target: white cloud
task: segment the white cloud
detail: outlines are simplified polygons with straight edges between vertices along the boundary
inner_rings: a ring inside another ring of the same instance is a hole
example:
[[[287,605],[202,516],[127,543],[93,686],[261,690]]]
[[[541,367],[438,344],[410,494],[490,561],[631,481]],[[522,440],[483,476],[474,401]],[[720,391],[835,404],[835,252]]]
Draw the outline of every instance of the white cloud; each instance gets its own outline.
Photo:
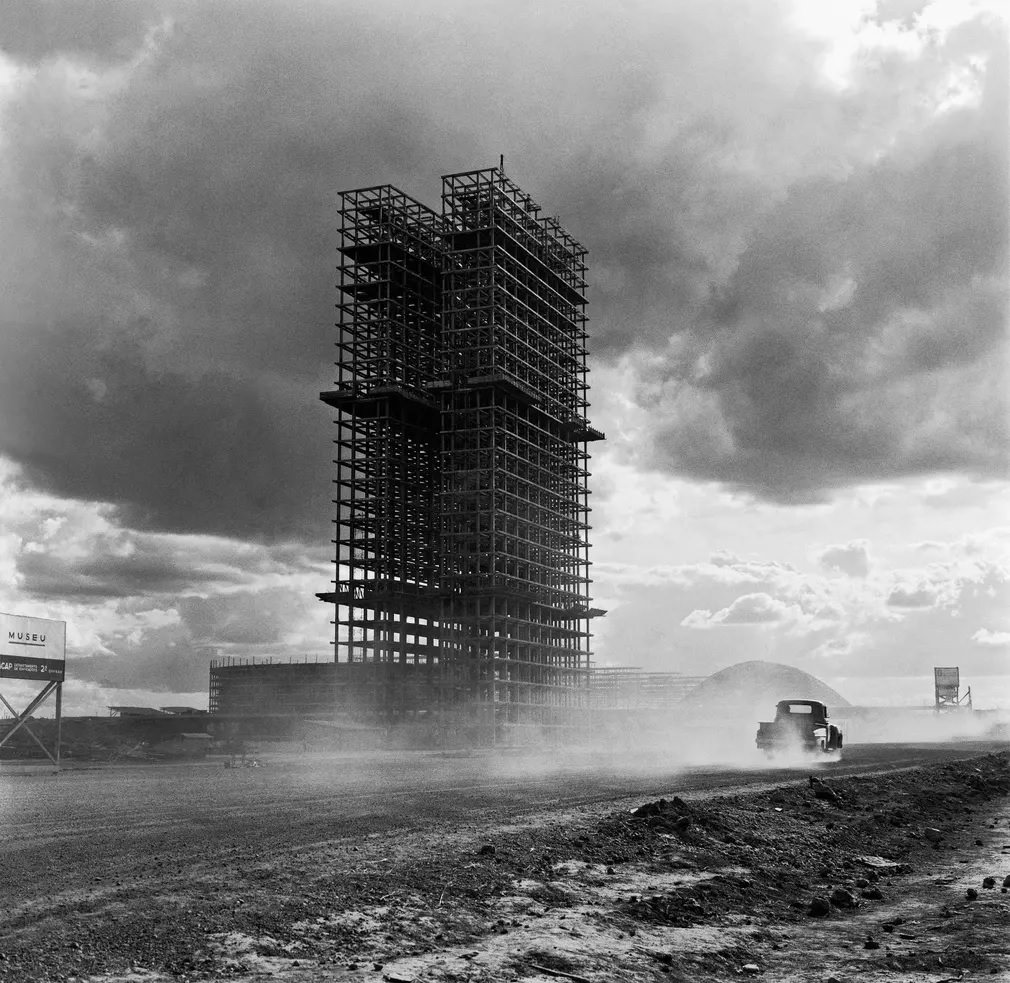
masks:
[[[128,703],[206,705],[207,667],[212,656],[265,654],[280,659],[331,659],[331,610],[313,595],[326,587],[333,573],[323,546],[311,551],[298,544],[258,544],[221,537],[144,532],[119,525],[117,511],[109,505],[68,500],[25,489],[19,469],[0,458],[0,491],[6,506],[0,518],[0,570],[9,574],[0,579],[0,610],[66,621],[68,632],[68,670],[64,696],[67,714],[91,713],[99,706]]]
[[[853,577],[865,577],[869,573],[870,562],[866,540],[859,541],[837,546],[829,546],[823,549],[819,556],[820,565],[825,569],[839,571]]]
[[[936,592],[926,585],[918,585],[913,587],[897,586],[892,589],[887,598],[887,604],[892,607],[913,609],[934,607],[937,599]]]
[[[764,593],[755,593],[740,596],[727,607],[715,612],[704,610],[693,610],[681,623],[682,627],[697,628],[707,628],[740,625],[767,625],[784,622],[796,617],[798,610]]]
[[[722,549],[704,563],[637,567],[631,563],[593,567],[600,589],[608,598],[610,612],[598,628],[597,655],[610,662],[621,661],[694,674],[714,671],[749,657],[784,662],[820,675],[878,676],[931,671],[931,665],[959,661],[965,672],[990,675],[998,671],[997,646],[980,644],[987,634],[967,643],[981,622],[992,633],[1010,630],[1010,566],[1003,561],[1004,537],[998,530],[981,530],[966,539],[934,540],[924,552],[915,538],[904,544],[893,538],[894,527],[888,522],[889,540],[852,539],[834,556],[831,546],[807,554],[814,565],[793,564]],[[864,576],[838,576],[821,561],[826,552],[829,560],[876,557]],[[904,501],[907,516],[917,517],[911,496]],[[810,532],[801,525],[792,530],[800,541]],[[738,543],[746,544],[748,527],[741,527]],[[817,529],[824,520],[818,515],[809,529]]]

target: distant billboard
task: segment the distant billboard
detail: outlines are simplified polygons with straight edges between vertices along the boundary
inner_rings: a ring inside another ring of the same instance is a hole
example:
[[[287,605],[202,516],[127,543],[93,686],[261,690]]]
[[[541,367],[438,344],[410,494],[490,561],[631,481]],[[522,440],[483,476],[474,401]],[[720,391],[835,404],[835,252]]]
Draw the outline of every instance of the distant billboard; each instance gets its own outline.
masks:
[[[959,686],[959,667],[934,667],[935,685],[939,688],[952,688],[957,689]]]
[[[66,622],[0,613],[0,678],[39,680],[63,682],[65,673]]]

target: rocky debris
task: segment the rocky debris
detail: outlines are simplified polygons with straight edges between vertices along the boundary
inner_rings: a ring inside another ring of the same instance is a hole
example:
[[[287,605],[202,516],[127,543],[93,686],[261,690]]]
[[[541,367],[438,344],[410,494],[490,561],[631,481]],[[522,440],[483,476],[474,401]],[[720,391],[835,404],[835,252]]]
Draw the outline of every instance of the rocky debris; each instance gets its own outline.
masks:
[[[850,909],[855,907],[856,903],[852,894],[847,890],[840,888],[836,888],[831,894],[829,899],[832,906],[842,909]]]
[[[975,769],[974,773],[968,775],[966,779],[968,785],[975,791],[989,793],[994,792],[1003,795],[1010,794],[1010,783],[1005,776],[987,776],[979,769]]]
[[[666,799],[661,799],[655,802],[646,803],[631,810],[631,815],[637,818],[648,818],[660,815],[667,808],[668,804]]]
[[[965,824],[965,767],[959,763],[953,767],[932,769],[911,784],[893,775],[841,779],[829,785],[815,776],[808,776],[805,790],[792,784],[763,794],[687,803],[678,797],[645,803],[625,814],[603,823],[592,843],[618,832],[629,837],[626,854],[652,857],[677,856],[677,865],[712,872],[704,880],[691,877],[671,889],[627,898],[620,910],[640,921],[684,927],[731,918],[748,918],[760,910],[790,910],[816,918],[852,913],[862,901],[885,901],[884,884],[913,872],[910,862],[921,834],[904,828],[918,820],[945,837]],[[994,777],[1007,770],[1005,755],[985,762],[985,773]],[[824,885],[823,894],[809,895],[811,869]],[[611,852],[601,859],[613,870],[615,857]],[[744,877],[728,871],[742,868],[750,872]],[[882,829],[878,819],[881,813],[888,819]]]
[[[978,892],[976,889],[970,887],[966,889],[966,898],[970,901],[974,901],[979,897]]]
[[[632,914],[641,921],[663,924],[679,927],[689,927],[705,920],[710,913],[697,897],[690,894],[673,891],[668,893],[645,896],[632,895],[628,900],[625,910]]]
[[[634,818],[646,820],[650,827],[665,833],[681,835],[687,831],[694,822],[702,820],[709,826],[713,825],[705,816],[677,796],[671,800],[661,799],[657,801],[644,804],[632,810],[631,814]]]
[[[1010,888],[1010,875],[1008,875],[1004,878],[1002,886],[1005,888]]]
[[[942,838],[942,834],[940,830],[932,827],[923,828],[922,834],[925,839],[934,843],[938,843]]]
[[[983,878],[982,887],[985,889],[994,889],[996,885],[996,878],[991,876],[987,876]]]
[[[838,793],[838,792],[822,780],[812,775],[808,777],[809,787],[813,790],[815,798],[827,801],[836,806],[840,807],[843,803],[842,797]]]
[[[538,973],[543,973],[549,976],[578,983],[594,983],[587,977],[536,964],[532,962],[528,964],[530,969]]]
[[[854,862],[870,868],[869,879],[877,879],[881,874],[892,875],[898,875],[910,872],[909,865],[877,856],[863,856],[853,857]]]

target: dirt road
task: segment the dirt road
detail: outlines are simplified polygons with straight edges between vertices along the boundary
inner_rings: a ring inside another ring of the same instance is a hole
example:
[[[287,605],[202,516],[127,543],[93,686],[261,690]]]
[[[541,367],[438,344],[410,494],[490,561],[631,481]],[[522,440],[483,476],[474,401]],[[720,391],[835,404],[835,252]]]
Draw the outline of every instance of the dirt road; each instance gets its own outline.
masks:
[[[634,955],[651,919],[618,903],[645,887],[688,883],[715,865],[715,856],[682,854],[671,869],[655,869],[661,855],[670,861],[670,841],[639,842],[635,828],[602,834],[600,824],[642,802],[674,798],[703,811],[706,802],[742,796],[747,801],[807,782],[811,768],[662,768],[662,762],[613,763],[591,770],[577,754],[548,764],[520,755],[455,757],[417,754],[360,758],[318,755],[265,757],[262,769],[224,769],[220,762],[69,771],[57,776],[0,776],[0,830],[5,908],[0,930],[0,980],[217,979],[231,975],[297,980],[328,979],[490,980],[678,978],[676,961]],[[513,947],[537,951],[531,939],[556,935],[557,923],[579,914],[574,898],[592,895],[596,922],[601,903],[616,906],[623,929],[593,934],[626,955],[620,976],[569,971],[581,961],[546,951],[521,965],[509,961]],[[1006,746],[869,745],[847,749],[844,761],[815,772],[833,787],[851,780],[899,782],[902,769],[934,769]],[[714,952],[733,925],[664,926],[692,933]],[[743,969],[714,960],[711,979]],[[684,814],[675,819],[704,829],[701,819]],[[759,816],[757,831],[775,817]],[[801,846],[812,857],[816,839]],[[689,979],[704,979],[695,963]],[[531,905],[544,909],[532,922]],[[566,875],[556,866],[576,864]]]
[[[778,768],[755,756],[752,767],[704,766],[670,769],[658,758],[611,764],[595,755],[571,753],[546,761],[533,755],[514,753],[459,755],[386,753],[379,755],[272,754],[266,749],[260,768],[224,769],[222,759],[197,762],[82,767],[54,775],[0,775],[0,836],[7,873],[7,898],[13,902],[30,899],[42,889],[130,870],[135,876],[151,870],[150,856],[170,851],[176,864],[240,845],[261,851],[290,849],[319,841],[359,837],[395,830],[427,830],[484,820],[503,821],[533,811],[684,793],[728,794],[794,780],[810,771],[809,761]],[[954,745],[865,745],[848,748],[842,761],[821,766],[822,772],[841,777],[965,758],[1001,745],[965,743]]]

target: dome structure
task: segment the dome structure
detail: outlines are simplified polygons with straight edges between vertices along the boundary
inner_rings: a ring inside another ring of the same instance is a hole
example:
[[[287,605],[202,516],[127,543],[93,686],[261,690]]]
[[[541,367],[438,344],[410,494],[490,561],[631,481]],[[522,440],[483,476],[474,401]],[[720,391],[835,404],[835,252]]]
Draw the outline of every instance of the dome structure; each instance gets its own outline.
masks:
[[[784,699],[815,700],[826,704],[829,712],[851,705],[839,693],[814,676],[792,666],[757,660],[735,664],[708,677],[686,695],[681,706],[688,711],[711,713],[741,712],[749,714],[757,713],[764,719],[769,719],[777,702]]]

